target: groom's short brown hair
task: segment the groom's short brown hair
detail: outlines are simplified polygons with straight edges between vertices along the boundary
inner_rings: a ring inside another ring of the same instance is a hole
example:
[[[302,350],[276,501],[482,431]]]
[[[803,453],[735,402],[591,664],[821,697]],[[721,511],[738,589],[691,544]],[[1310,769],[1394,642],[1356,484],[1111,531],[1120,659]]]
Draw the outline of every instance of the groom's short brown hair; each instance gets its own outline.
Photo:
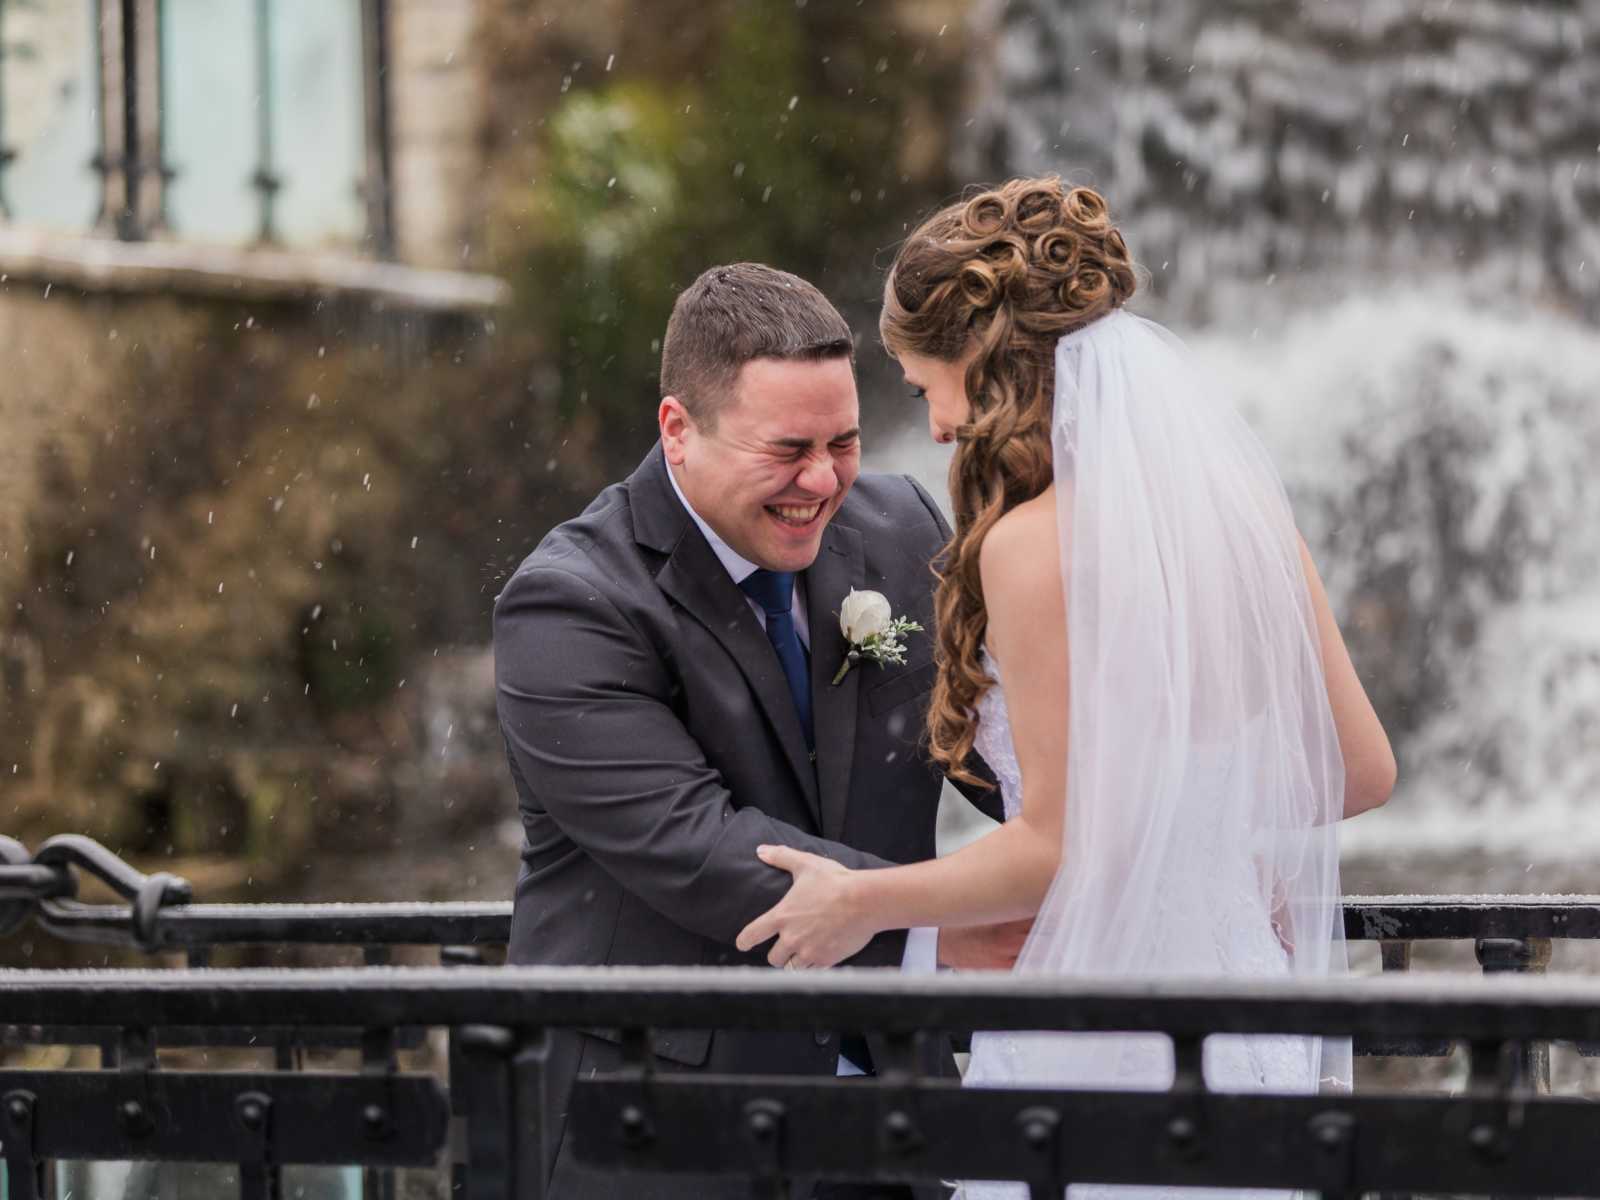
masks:
[[[719,412],[734,398],[736,378],[746,362],[761,358],[818,361],[842,357],[853,359],[854,341],[846,321],[817,288],[797,276],[759,263],[738,263],[708,268],[680,294],[674,305],[663,342],[660,378],[661,395],[676,397],[697,423],[713,429]]]

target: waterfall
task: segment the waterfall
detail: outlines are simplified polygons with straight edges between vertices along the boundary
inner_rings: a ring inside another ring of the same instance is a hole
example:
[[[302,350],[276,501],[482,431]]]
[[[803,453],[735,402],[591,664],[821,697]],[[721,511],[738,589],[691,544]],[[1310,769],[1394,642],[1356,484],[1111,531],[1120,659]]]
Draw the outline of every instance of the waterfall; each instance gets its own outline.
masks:
[[[1452,0],[1361,5],[997,0],[979,6],[970,130],[959,168],[973,180],[1053,171],[1103,189],[1149,278],[1135,309],[1173,326],[1231,395],[1273,451],[1361,672],[1398,749],[1402,781],[1390,805],[1345,827],[1351,862],[1472,860],[1492,867],[1462,886],[1521,888],[1524,863],[1576,864],[1600,851],[1600,823],[1582,819],[1600,778],[1600,229],[1600,7]],[[917,427],[876,448],[870,466],[915,472],[941,497],[947,456]],[[1461,876],[1424,867],[1423,887]]]
[[[1207,334],[1194,339],[1195,350],[1234,397],[1274,453],[1372,696],[1397,744],[1404,784],[1389,808],[1349,825],[1346,844],[1354,853],[1486,851],[1542,859],[1590,856],[1600,847],[1600,824],[1580,819],[1600,783],[1600,450],[1600,358],[1593,329],[1553,313],[1490,314],[1446,290],[1414,289],[1345,299],[1320,310],[1302,309],[1267,336]]]
[[[1355,287],[1439,268],[1488,280],[1498,289],[1551,295],[1600,317],[1600,6],[1483,0],[1371,0],[1359,4],[1253,3],[1246,0],[989,0],[978,8],[973,98],[957,168],[972,179],[1050,171],[1103,188],[1162,301],[1203,319],[1217,315],[1228,283],[1334,272]]]

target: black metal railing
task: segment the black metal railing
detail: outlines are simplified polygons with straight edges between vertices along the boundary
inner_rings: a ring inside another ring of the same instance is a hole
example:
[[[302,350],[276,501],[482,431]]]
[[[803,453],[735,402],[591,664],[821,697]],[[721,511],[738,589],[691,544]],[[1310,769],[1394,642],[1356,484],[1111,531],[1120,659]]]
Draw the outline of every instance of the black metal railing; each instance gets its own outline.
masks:
[[[1589,980],[1391,978],[1224,986],[980,976],[907,979],[875,972],[784,974],[755,970],[477,968],[35,972],[0,973],[0,1012],[17,1024],[114,1028],[123,1051],[116,1071],[0,1071],[0,1132],[15,1198],[29,1200],[50,1159],[153,1157],[239,1163],[244,1197],[272,1195],[271,1172],[287,1162],[426,1164],[445,1152],[450,1112],[461,1120],[459,1183],[470,1198],[540,1196],[547,1173],[540,1139],[549,1030],[604,1025],[621,1029],[631,1057],[620,1072],[577,1080],[568,1110],[577,1158],[601,1169],[740,1175],[776,1195],[797,1175],[932,1181],[939,1178],[1025,1179],[1043,1197],[1074,1181],[1180,1186],[1303,1188],[1329,1195],[1418,1190],[1481,1194],[1600,1195],[1600,1149],[1592,1101],[1539,1094],[1515,1064],[1528,1042],[1600,1040],[1600,982]],[[1212,1092],[1198,1067],[1206,1036],[1247,1033],[1452,1039],[1470,1047],[1471,1080],[1463,1095],[1261,1095]],[[1172,1088],[1148,1093],[972,1088],[917,1074],[917,1040],[951,1028],[1156,1032],[1171,1038],[1178,1068]],[[243,1029],[279,1025],[357,1031],[370,1044],[407,1025],[448,1029],[452,1067],[449,1083],[400,1069],[342,1073],[158,1071],[153,1051],[163,1028]],[[647,1049],[651,1031],[706,1026],[752,1030],[876,1030],[892,1049],[878,1076],[861,1080],[658,1072]]]
[[[62,940],[161,951],[205,952],[223,946],[266,944],[383,947],[414,946],[462,947],[504,945],[508,939],[512,907],[509,902],[248,904],[194,904],[188,882],[166,874],[144,875],[89,837],[62,834],[45,841],[34,855],[14,839],[0,836],[0,936],[31,920],[47,933]],[[1411,895],[1346,897],[1345,928],[1348,940],[1380,944],[1385,971],[1408,970],[1413,942],[1475,940],[1486,971],[1537,970],[1548,962],[1551,940],[1600,940],[1600,896]],[[133,906],[81,903],[75,873],[89,874],[131,901]]]
[[[1560,940],[1600,938],[1600,897],[1354,897],[1345,906],[1348,936],[1381,946],[1383,977],[1234,987],[1052,980],[996,975],[910,979],[886,973],[486,968],[472,964],[509,934],[509,904],[194,905],[182,879],[140,873],[88,839],[64,836],[28,850],[0,838],[0,935],[30,922],[56,938],[185,954],[189,969],[106,972],[0,971],[0,1044],[99,1046],[99,1069],[0,1070],[0,1143],[14,1200],[49,1195],[49,1163],[73,1159],[235,1163],[243,1197],[277,1196],[287,1164],[335,1163],[365,1167],[365,1195],[394,1196],[397,1168],[450,1166],[455,1186],[470,1197],[540,1196],[549,1166],[541,1156],[549,1030],[605,1026],[622,1030],[626,1069],[577,1083],[569,1108],[569,1140],[582,1161],[618,1172],[685,1171],[746,1177],[759,1194],[780,1195],[797,1176],[905,1180],[1023,1177],[1042,1196],[1070,1181],[1357,1191],[1600,1195],[1600,1142],[1587,1132],[1600,1110],[1590,1100],[1550,1095],[1550,1044],[1600,1045],[1600,981],[1539,978]],[[918,1073],[923,1041],[968,1029],[1155,1031],[1172,1039],[1177,1070],[1172,1088],[1148,1093],[966,1088]],[[1233,1033],[1349,1035],[1366,1055],[1445,1055],[1465,1046],[1466,1086],[1460,1095],[1233,1096],[1209,1090],[1198,1066],[1205,1037]],[[664,1071],[648,1052],[652,1031],[705,1028],[827,1031],[848,1027],[883,1035],[889,1048],[870,1080],[714,1075]],[[443,967],[269,971],[196,969],[220,946],[360,946],[369,965],[401,946],[437,946]],[[1415,942],[1472,940],[1484,978],[1407,975]],[[267,1047],[272,1069],[175,1069],[156,1052],[188,1047]],[[300,1070],[306,1048],[360,1050],[358,1069]],[[125,904],[86,904],[76,898],[80,875],[99,877]]]

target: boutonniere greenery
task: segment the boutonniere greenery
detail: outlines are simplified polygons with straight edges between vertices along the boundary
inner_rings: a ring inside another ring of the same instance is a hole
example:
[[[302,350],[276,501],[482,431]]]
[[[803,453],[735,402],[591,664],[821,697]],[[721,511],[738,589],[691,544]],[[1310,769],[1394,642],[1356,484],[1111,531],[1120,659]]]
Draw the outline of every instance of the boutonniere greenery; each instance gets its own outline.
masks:
[[[854,664],[864,659],[882,666],[904,664],[906,655],[905,636],[924,629],[918,622],[892,615],[890,603],[880,592],[851,590],[840,607],[840,627],[850,649],[831,682],[836,687]]]

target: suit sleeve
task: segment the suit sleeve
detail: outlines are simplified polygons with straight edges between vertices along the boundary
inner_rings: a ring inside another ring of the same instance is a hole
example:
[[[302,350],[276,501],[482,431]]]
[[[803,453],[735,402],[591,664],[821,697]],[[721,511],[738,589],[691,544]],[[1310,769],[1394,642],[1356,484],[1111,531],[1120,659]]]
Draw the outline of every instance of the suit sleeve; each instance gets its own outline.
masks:
[[[980,755],[973,751],[968,757],[965,764],[968,771],[987,783],[987,787],[953,779],[949,781],[970,802],[988,817],[997,822],[1005,821],[1002,795],[992,771]],[[952,536],[952,530],[932,498],[916,479],[907,474],[906,479],[927,511],[938,533],[941,548],[949,542]]]
[[[674,686],[666,666],[648,639],[627,621],[599,587],[569,570],[538,566],[516,574],[495,604],[494,639],[497,710],[509,755],[531,794],[565,833],[623,887],[680,926],[727,945],[747,923],[784,898],[792,877],[759,861],[754,850],[761,843],[787,844],[861,870],[889,866],[885,861],[775,820],[754,806],[739,806],[669,703]],[[896,965],[903,955],[904,931],[880,934],[849,965]]]

